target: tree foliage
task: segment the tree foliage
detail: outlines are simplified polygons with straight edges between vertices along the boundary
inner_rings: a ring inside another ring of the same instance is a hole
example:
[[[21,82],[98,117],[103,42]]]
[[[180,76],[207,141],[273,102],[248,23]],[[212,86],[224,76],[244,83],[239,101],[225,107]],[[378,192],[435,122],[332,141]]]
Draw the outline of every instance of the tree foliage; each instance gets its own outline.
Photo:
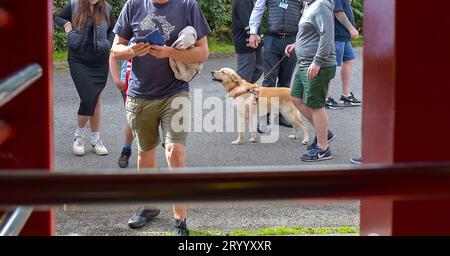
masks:
[[[232,0],[197,0],[197,1],[205,16],[212,30],[211,38],[224,43],[231,43],[232,37],[231,30],[232,8]],[[352,5],[356,20],[356,26],[362,34],[363,16],[363,0],[353,0]],[[54,41],[54,50],[60,51],[66,49],[66,45],[64,31],[60,28],[55,26]],[[117,18],[126,0],[108,0],[113,9],[113,13]],[[69,4],[70,0],[53,0],[54,8],[54,12],[56,12],[63,8],[64,4]]]

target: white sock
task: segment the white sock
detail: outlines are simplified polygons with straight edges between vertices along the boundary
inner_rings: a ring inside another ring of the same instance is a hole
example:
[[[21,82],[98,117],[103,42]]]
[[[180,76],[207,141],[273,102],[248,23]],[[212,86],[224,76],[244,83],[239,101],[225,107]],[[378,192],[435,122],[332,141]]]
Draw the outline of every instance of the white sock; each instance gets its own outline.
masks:
[[[96,144],[96,143],[100,138],[100,132],[92,132],[91,135],[91,143],[92,145]]]
[[[75,132],[75,136],[79,136],[84,137],[85,133],[85,128],[83,128],[77,127],[76,131]]]

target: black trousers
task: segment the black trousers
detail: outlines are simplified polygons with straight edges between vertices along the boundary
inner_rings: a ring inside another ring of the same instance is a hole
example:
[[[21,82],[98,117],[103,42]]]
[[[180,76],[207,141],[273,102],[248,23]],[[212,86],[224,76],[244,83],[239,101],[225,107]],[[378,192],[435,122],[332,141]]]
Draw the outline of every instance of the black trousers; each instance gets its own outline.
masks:
[[[264,39],[264,75],[266,76],[262,86],[267,87],[290,87],[292,77],[297,61],[295,54],[291,55],[291,57],[285,57],[283,61],[279,65],[275,67],[275,66],[285,55],[285,50],[286,46],[290,44],[295,43],[296,35],[295,34],[282,38],[272,35],[267,35]]]

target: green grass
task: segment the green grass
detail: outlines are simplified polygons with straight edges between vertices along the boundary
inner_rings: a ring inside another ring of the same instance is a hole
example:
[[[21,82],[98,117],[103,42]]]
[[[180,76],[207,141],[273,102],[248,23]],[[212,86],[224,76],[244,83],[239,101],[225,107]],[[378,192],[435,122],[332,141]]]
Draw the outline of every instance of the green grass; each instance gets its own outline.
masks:
[[[315,235],[336,234],[355,234],[359,233],[359,228],[353,227],[326,228],[309,228],[295,227],[291,228],[283,227],[278,227],[274,228],[268,228],[260,230],[252,231],[238,230],[228,233],[229,236],[269,236],[292,235]]]
[[[231,236],[275,236],[298,235],[318,235],[337,234],[335,235],[344,234],[359,234],[359,227],[348,227],[326,228],[321,227],[319,228],[310,228],[294,227],[290,228],[286,227],[276,227],[274,228],[266,228],[264,229],[251,231],[247,230],[240,230],[240,229],[229,232],[217,231],[208,231],[194,230],[190,230],[190,236],[222,236],[226,235]],[[173,236],[173,233],[168,233],[167,236]]]
[[[226,52],[230,51],[234,51],[234,45],[230,43],[225,43],[219,42],[215,40],[208,40],[209,49],[210,53]]]
[[[54,52],[53,58],[55,62],[59,62],[66,61],[67,59],[67,51],[56,51],[58,52]]]

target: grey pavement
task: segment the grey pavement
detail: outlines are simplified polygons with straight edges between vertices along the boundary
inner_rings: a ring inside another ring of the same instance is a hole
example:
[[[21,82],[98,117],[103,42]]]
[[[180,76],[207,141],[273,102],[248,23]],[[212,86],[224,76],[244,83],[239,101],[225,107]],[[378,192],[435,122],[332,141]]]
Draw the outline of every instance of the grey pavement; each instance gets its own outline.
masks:
[[[298,139],[294,141],[288,138],[291,130],[286,128],[280,128],[280,139],[274,144],[252,144],[248,142],[249,133],[243,145],[236,146],[230,143],[237,137],[237,133],[213,132],[215,133],[199,132],[190,133],[187,148],[187,163],[191,167],[232,166],[256,166],[279,165],[300,167],[311,165],[335,165],[350,164],[349,159],[360,154],[361,107],[352,107],[339,110],[328,110],[330,127],[337,137],[331,145],[334,159],[319,163],[304,163],[300,159],[306,148]],[[338,201],[324,202],[262,201],[260,202],[240,202],[191,204],[189,210],[188,227],[198,230],[228,231],[236,229],[253,230],[268,227],[284,226],[323,227],[359,226],[359,201]],[[57,172],[108,169],[115,169],[120,172],[117,163],[123,141],[123,126],[125,122],[125,116],[120,94],[110,79],[105,90],[102,108],[102,137],[110,155],[100,157],[90,152],[81,158],[72,155],[71,148],[79,100],[68,70],[54,72],[54,96],[55,168]],[[168,202],[161,206],[161,215],[142,229],[132,230],[127,227],[127,220],[137,205],[119,205],[97,206],[70,205],[57,208],[56,231],[58,235],[158,235],[170,232],[174,221],[171,206]],[[191,99],[194,89],[203,89],[203,98],[214,96],[225,100],[225,92],[219,83],[211,81],[210,71],[225,67],[236,68],[235,58],[211,59],[205,64],[203,71],[191,83]],[[356,51],[358,57],[352,80],[352,90],[356,97],[362,98],[362,51],[359,47]],[[338,99],[341,92],[339,74],[333,81],[330,88],[333,97]],[[158,152],[158,163],[162,168],[167,166],[161,146]],[[136,147],[134,145],[129,170],[136,170]],[[309,133],[312,141],[315,135],[310,125]]]

